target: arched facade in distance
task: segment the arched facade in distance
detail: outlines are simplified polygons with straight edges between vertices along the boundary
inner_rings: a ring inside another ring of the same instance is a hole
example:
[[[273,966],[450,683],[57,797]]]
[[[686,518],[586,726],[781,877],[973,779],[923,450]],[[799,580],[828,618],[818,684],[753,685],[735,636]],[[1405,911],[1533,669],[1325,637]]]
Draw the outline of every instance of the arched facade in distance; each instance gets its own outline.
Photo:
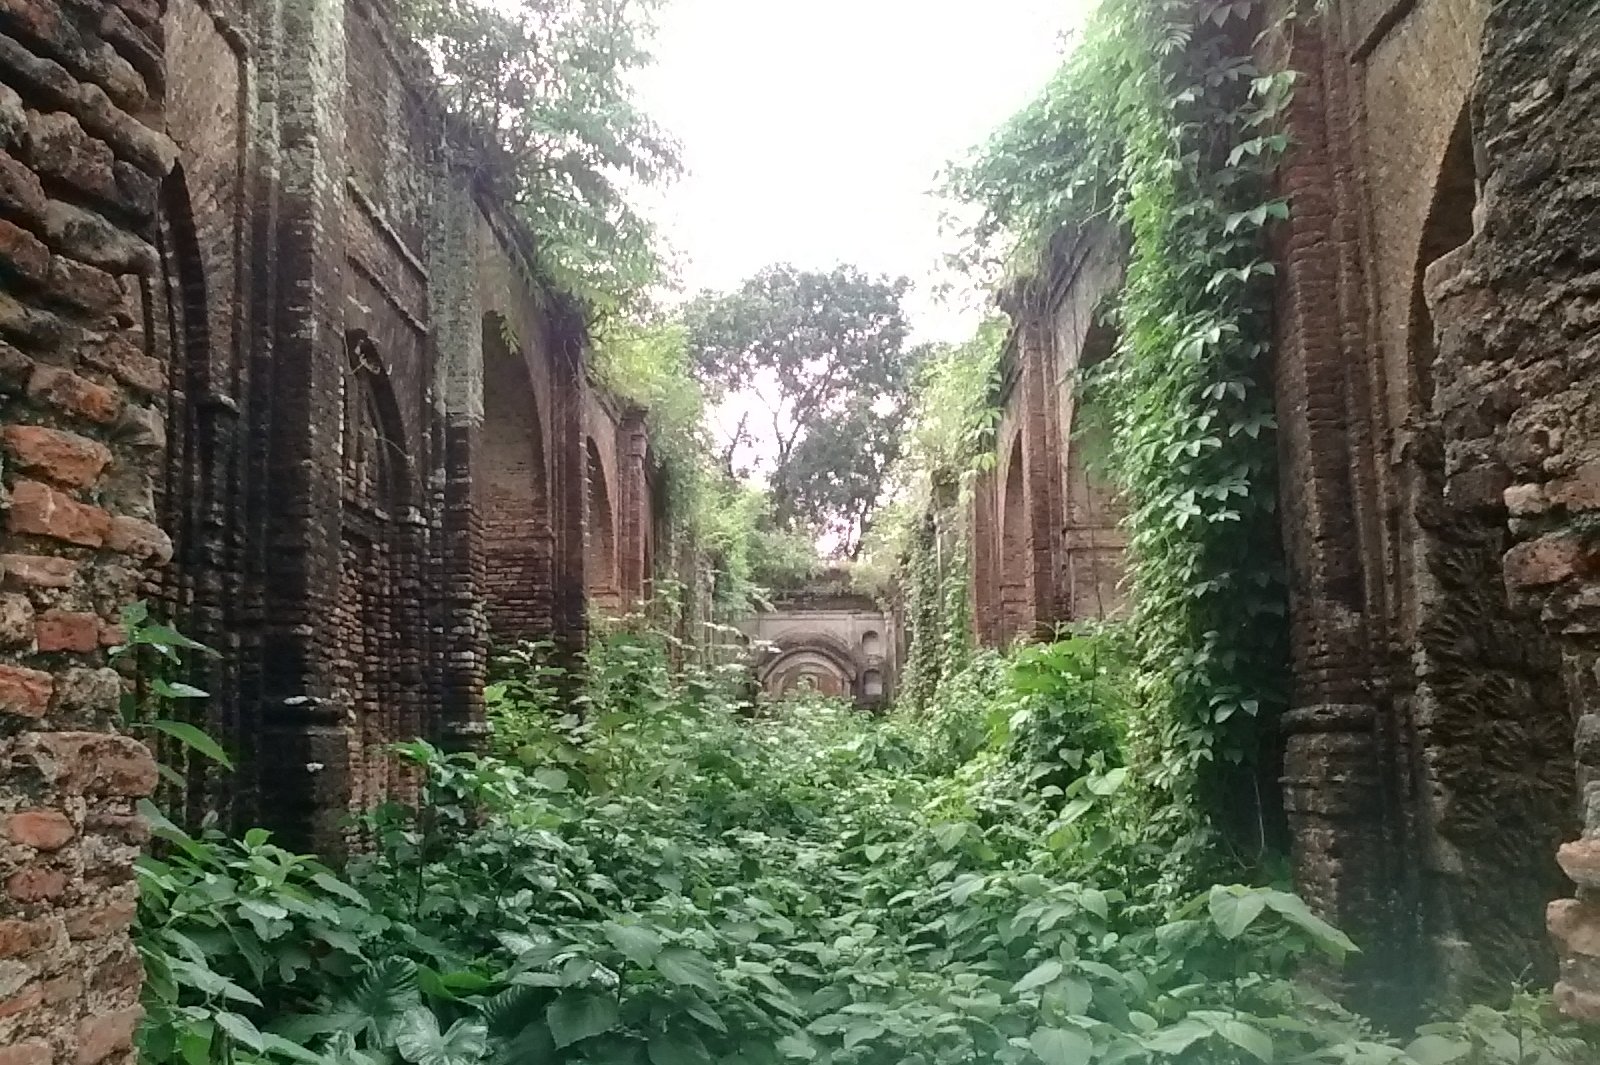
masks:
[[[864,709],[879,709],[893,701],[896,667],[893,650],[897,645],[893,616],[869,596],[851,591],[843,574],[824,575],[804,587],[784,590],[774,596],[770,609],[760,612],[739,626],[756,650],[756,678],[770,699],[808,690],[849,699]]]

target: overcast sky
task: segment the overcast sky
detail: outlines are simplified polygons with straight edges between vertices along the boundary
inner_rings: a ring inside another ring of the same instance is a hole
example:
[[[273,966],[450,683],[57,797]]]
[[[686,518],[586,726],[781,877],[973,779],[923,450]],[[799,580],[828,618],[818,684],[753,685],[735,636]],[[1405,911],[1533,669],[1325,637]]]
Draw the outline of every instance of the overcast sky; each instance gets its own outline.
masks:
[[[678,258],[686,289],[727,289],[773,261],[824,269],[844,260],[876,272],[904,274],[921,283],[931,280],[941,252],[937,203],[927,195],[937,172],[1035,94],[1060,60],[1062,32],[1074,21],[1083,0],[667,0],[656,49],[658,64],[640,77],[641,104],[681,140],[689,174],[663,196],[655,211]],[[960,340],[973,321],[923,288],[907,303],[920,339]]]

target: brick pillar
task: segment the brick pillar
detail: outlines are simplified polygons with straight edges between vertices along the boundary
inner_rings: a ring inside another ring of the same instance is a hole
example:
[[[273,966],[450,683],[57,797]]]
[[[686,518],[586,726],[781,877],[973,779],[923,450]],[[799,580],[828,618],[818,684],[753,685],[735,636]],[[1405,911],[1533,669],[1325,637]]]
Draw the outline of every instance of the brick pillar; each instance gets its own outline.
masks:
[[[118,639],[117,611],[137,596],[145,567],[169,561],[171,542],[154,524],[153,484],[160,471],[162,367],[126,339],[140,315],[139,284],[160,268],[150,237],[160,181],[173,166],[176,150],[160,130],[161,37],[153,4],[82,1],[67,8],[36,0],[0,10],[0,264],[6,276],[0,307],[0,440],[3,449],[0,542],[0,1059],[10,1065],[93,1064],[131,1061],[130,1039],[139,1019],[139,962],[127,934],[137,899],[130,866],[146,833],[133,805],[157,784],[155,765],[144,745],[116,731],[120,677],[107,667],[103,648]],[[72,203],[52,199],[50,193],[69,190]]]
[[[280,34],[269,56],[276,93],[279,171],[276,229],[276,304],[271,320],[273,356],[266,382],[272,410],[264,491],[272,503],[267,517],[268,565],[263,644],[261,772],[264,792],[270,785],[272,801],[262,803],[264,820],[286,846],[335,852],[342,844],[350,774],[343,708],[333,703],[333,663],[337,641],[331,600],[339,588],[341,481],[341,380],[345,362],[343,329],[345,33],[343,0],[284,0]]]
[[[1305,75],[1297,82],[1290,120],[1296,143],[1279,179],[1292,211],[1278,249],[1281,283],[1277,324],[1276,405],[1279,412],[1283,533],[1289,562],[1293,699],[1284,719],[1283,796],[1290,825],[1296,886],[1320,913],[1347,930],[1364,949],[1342,978],[1362,1005],[1394,1010],[1399,1002],[1391,983],[1416,966],[1415,886],[1402,865],[1391,733],[1395,725],[1379,657],[1368,637],[1384,620],[1369,614],[1364,552],[1361,470],[1373,462],[1358,383],[1370,356],[1362,331],[1367,312],[1360,288],[1360,202],[1352,202],[1348,142],[1348,65],[1342,53],[1325,52],[1324,32],[1337,32],[1327,19],[1296,28],[1287,64]]]

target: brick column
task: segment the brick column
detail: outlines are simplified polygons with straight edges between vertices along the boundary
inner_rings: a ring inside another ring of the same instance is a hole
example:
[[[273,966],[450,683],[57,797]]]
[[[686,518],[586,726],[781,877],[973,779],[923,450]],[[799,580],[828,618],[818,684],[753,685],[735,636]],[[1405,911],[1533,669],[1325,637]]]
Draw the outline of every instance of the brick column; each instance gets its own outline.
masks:
[[[277,300],[270,322],[273,356],[266,382],[272,409],[265,491],[272,504],[267,515],[268,564],[263,645],[261,775],[273,801],[263,803],[263,819],[286,846],[336,852],[342,844],[349,783],[349,754],[341,707],[333,703],[334,616],[332,600],[340,586],[341,380],[346,359],[343,330],[345,37],[343,0],[284,0],[281,33],[269,53],[277,101],[279,177],[276,226]]]
[[[150,238],[160,181],[172,167],[176,150],[160,131],[161,37],[154,3],[30,0],[0,9],[0,267],[6,275],[0,307],[0,442],[4,448],[0,586],[0,1061],[8,1065],[93,1064],[131,1061],[130,1039],[139,1019],[139,962],[128,937],[137,891],[129,868],[146,834],[133,803],[156,787],[155,765],[143,744],[116,731],[120,678],[107,666],[103,647],[118,641],[117,611],[137,595],[146,566],[168,562],[171,542],[153,522],[152,486],[160,468],[162,368],[126,338],[141,315],[137,293],[160,266]]]

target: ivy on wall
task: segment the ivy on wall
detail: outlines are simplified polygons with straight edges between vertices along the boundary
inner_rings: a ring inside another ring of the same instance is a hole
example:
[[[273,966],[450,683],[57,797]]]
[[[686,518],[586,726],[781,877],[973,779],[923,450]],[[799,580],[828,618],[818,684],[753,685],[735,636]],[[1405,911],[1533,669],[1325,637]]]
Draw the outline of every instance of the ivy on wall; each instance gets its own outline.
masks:
[[[1292,72],[1268,70],[1256,59],[1265,5],[1255,0],[1107,0],[1094,15],[1078,47],[1041,96],[996,132],[972,162],[951,174],[951,193],[983,208],[971,241],[973,268],[1026,276],[1041,272],[1052,239],[1065,229],[1109,222],[1125,232],[1129,247],[1125,290],[1113,312],[1120,334],[1119,350],[1084,383],[1086,398],[1111,431],[1110,469],[1127,493],[1139,695],[1145,707],[1135,745],[1143,752],[1145,780],[1170,801],[1161,804],[1181,832],[1221,825],[1236,844],[1270,844],[1273,822],[1257,799],[1265,730],[1286,699],[1285,587],[1276,509],[1275,429],[1269,375],[1273,267],[1266,247],[1267,228],[1288,215],[1288,204],[1274,195],[1273,174],[1289,144],[1283,123],[1294,80]]]

